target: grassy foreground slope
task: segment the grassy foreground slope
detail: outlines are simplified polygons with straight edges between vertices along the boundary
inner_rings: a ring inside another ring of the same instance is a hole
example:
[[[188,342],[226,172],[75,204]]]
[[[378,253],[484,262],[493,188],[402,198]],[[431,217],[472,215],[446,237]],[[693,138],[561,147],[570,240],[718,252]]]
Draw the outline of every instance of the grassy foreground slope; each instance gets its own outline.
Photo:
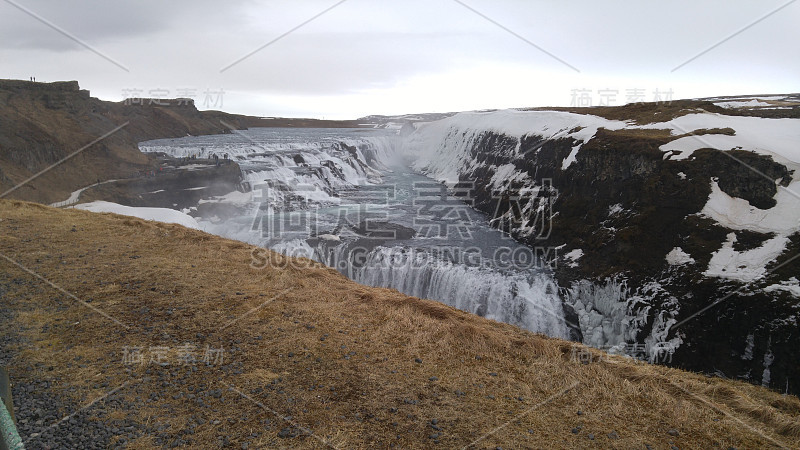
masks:
[[[496,448],[659,448],[800,447],[800,400],[751,385],[608,356],[569,342],[548,338],[456,310],[436,302],[409,297],[392,290],[360,286],[331,269],[306,260],[291,260],[255,247],[177,226],[120,216],[50,208],[36,204],[4,200],[0,202],[0,286],[3,305],[10,316],[0,335],[18,334],[10,371],[15,381],[42,380],[76,408],[102,408],[108,398],[122,398],[132,406],[108,412],[108,418],[143,423],[153,431],[128,443],[135,449],[176,442],[199,447],[240,447],[362,448],[398,446],[404,448]],[[203,361],[205,347],[225,351]],[[142,361],[131,357],[141,347]]]

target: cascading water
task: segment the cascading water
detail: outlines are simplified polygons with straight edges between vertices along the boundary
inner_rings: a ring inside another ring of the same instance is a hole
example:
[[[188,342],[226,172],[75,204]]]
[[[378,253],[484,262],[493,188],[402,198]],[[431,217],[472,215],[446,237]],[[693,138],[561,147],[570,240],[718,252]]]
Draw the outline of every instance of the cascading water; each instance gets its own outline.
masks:
[[[363,284],[394,288],[409,295],[437,300],[465,311],[553,336],[564,338],[568,336],[557,288],[550,277],[544,273],[532,274],[504,274],[497,270],[456,264],[440,260],[424,252],[416,252],[407,248],[381,248],[370,253],[362,267],[353,270],[351,278]]]
[[[373,248],[339,241],[322,241],[312,247],[306,240],[297,239],[272,245],[272,249],[292,256],[309,258],[334,268],[355,281],[365,285],[393,288],[408,295],[437,300],[465,311],[555,337],[568,338],[569,332],[563,314],[557,287],[548,273],[538,270],[505,270],[497,267],[494,262],[485,260],[475,248],[471,253],[455,252],[446,257],[434,248],[399,246],[378,246]]]
[[[241,212],[236,216],[199,221],[206,231],[273,249],[292,256],[305,256],[330,265],[355,281],[368,285],[394,288],[408,295],[437,300],[466,311],[556,337],[567,338],[569,334],[557,288],[548,272],[538,265],[539,256],[491,227],[485,217],[470,209],[460,200],[437,194],[422,198],[420,192],[443,189],[441,185],[396,165],[399,137],[383,131],[359,130],[288,130],[256,129],[229,135],[154,141],[141,144],[142,150],[162,152],[178,157],[227,154],[239,163],[254,192],[244,201],[241,194],[219,199],[221,203],[237,201]],[[393,234],[390,239],[370,229],[372,224],[382,224]],[[442,210],[456,212],[455,216],[443,215]]]

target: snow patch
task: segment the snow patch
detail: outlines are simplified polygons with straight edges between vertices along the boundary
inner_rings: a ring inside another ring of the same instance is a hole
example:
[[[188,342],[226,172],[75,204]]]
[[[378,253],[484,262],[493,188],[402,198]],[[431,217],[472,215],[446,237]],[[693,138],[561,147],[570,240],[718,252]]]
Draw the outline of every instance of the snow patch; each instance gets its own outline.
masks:
[[[608,214],[609,217],[615,216],[625,211],[625,210],[620,202],[609,207]]]
[[[727,240],[719,250],[713,253],[707,269],[704,273],[705,276],[737,280],[743,282],[750,282],[762,278],[767,272],[766,266],[777,258],[784,250],[789,241],[788,237],[780,236],[767,240],[760,248],[739,252],[733,249],[733,245],[736,241],[736,233],[731,233],[727,235]]]
[[[511,163],[496,167],[495,172],[490,181],[490,184],[493,189],[499,189],[505,187],[511,182],[528,180],[529,177],[526,173],[517,171],[516,166]]]
[[[686,159],[696,150],[702,148],[713,148],[721,150],[728,150],[738,147],[758,153],[773,156],[776,162],[800,164],[800,148],[797,144],[800,140],[800,120],[787,118],[776,119],[704,113],[698,113],[678,117],[669,122],[650,124],[637,128],[650,129],[671,129],[673,135],[681,135],[701,129],[728,128],[735,130],[735,135],[713,134],[682,137],[660,146],[661,151],[682,151],[682,154],[672,159]]]
[[[750,205],[748,201],[739,198],[735,198],[722,191],[717,182],[712,179],[711,184],[712,191],[706,204],[702,210],[701,214],[714,220],[724,227],[736,230],[749,230],[764,233],[775,233],[787,235],[800,231],[800,181],[795,181],[787,187],[779,186],[775,199],[777,203],[773,208],[763,210]]]
[[[760,100],[779,100],[786,99],[788,95],[756,95],[752,96],[728,96],[718,97],[698,98],[694,98],[694,100],[717,101],[724,101],[747,100],[757,99]]]
[[[771,350],[771,340],[770,340],[767,347],[767,351],[764,355],[763,360],[763,364],[764,370],[762,374],[762,387],[769,387],[771,379],[771,372],[770,367],[773,363],[775,358]]]
[[[673,266],[689,264],[695,263],[695,261],[689,254],[684,251],[679,247],[675,247],[666,255],[666,259],[667,263]]]
[[[112,213],[140,218],[146,220],[156,221],[166,223],[172,223],[199,230],[201,228],[197,221],[192,217],[180,211],[164,208],[142,207],[131,207],[104,201],[95,201],[90,203],[86,203],[75,206],[75,208],[97,213]]]
[[[800,297],[800,283],[796,277],[792,277],[787,280],[781,281],[780,284],[774,284],[769,286],[764,289],[765,292],[783,291],[791,293],[794,297]]]
[[[577,154],[581,147],[583,143],[580,143],[572,147],[570,154],[566,157],[562,163],[562,170],[566,170],[572,163],[576,161]]]
[[[729,109],[733,108],[754,107],[767,106],[771,106],[771,104],[766,102],[762,102],[755,99],[748,101],[737,101],[715,102],[714,105]]]
[[[748,360],[748,361],[753,359],[754,341],[754,336],[752,333],[747,335],[746,342],[746,346],[741,359]]]
[[[566,264],[570,267],[579,267],[577,262],[583,255],[582,249],[575,249],[565,254],[564,253],[564,258],[570,261]]]

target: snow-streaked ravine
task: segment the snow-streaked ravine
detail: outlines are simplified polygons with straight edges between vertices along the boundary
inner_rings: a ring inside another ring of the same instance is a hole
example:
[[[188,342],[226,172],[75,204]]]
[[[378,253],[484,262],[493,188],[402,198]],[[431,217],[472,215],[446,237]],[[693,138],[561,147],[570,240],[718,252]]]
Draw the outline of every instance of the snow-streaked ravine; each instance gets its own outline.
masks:
[[[442,182],[453,183],[476,173],[490,177],[486,188],[500,196],[512,186],[516,189],[534,192],[543,187],[543,180],[532,179],[525,160],[530,157],[522,151],[523,139],[572,139],[572,150],[556,166],[566,171],[574,168],[578,151],[603,128],[610,130],[633,129],[668,130],[675,139],[661,146],[664,160],[692,160],[693,151],[702,148],[714,148],[724,151],[738,148],[764,155],[794,171],[793,180],[788,186],[777,186],[776,206],[764,210],[753,207],[744,199],[728,197],[711,178],[711,192],[706,205],[699,214],[731,229],[776,234],[758,248],[740,252],[733,249],[733,237],[714,253],[707,267],[693,267],[699,259],[677,247],[664,255],[666,265],[697,270],[707,277],[749,282],[765,276],[764,266],[785,252],[789,236],[800,230],[800,146],[800,120],[733,116],[696,111],[669,121],[644,125],[567,112],[506,110],[489,112],[461,113],[436,122],[419,124],[402,149],[416,170]],[[600,284],[578,281],[563,290],[562,299],[577,315],[584,343],[598,347],[609,348],[632,342],[646,342],[651,353],[646,357],[652,361],[672,354],[681,343],[681,338],[669,332],[680,312],[680,303],[655,281],[629,290],[624,279],[612,279]],[[581,263],[582,249],[570,248],[560,255],[563,266],[577,268]],[[792,283],[769,286],[772,291],[800,292]],[[533,228],[523,224],[515,230],[520,237],[532,236]],[[523,212],[537,207],[534,196],[521,207]],[[505,138],[498,148],[485,148],[501,138]],[[696,136],[683,136],[698,130],[705,131]],[[678,178],[686,181],[686,173],[678,172]],[[651,300],[659,296],[657,305]]]
[[[711,193],[701,214],[730,229],[778,234],[756,251],[737,253],[723,246],[704,273],[708,277],[728,278],[742,281],[756,279],[765,273],[757,268],[766,261],[773,260],[783,252],[788,236],[800,230],[800,120],[725,115],[705,112],[690,113],[665,122],[637,125],[630,122],[604,119],[596,116],[552,111],[527,111],[506,110],[480,113],[461,113],[436,122],[419,124],[417,130],[405,144],[403,150],[412,161],[413,167],[428,176],[444,182],[456,182],[461,175],[473,172],[481,163],[473,151],[478,139],[487,132],[499,133],[517,141],[517,148],[506,157],[512,161],[525,156],[518,153],[524,136],[536,136],[545,139],[573,138],[575,145],[560,167],[566,169],[572,165],[580,148],[602,128],[610,130],[631,129],[669,130],[675,139],[661,146],[665,159],[690,160],[694,151],[701,148],[712,148],[723,150],[742,149],[766,156],[794,171],[793,180],[788,186],[778,186],[774,207],[762,210],[751,206],[746,200],[731,197],[721,190],[715,180],[711,179]],[[514,163],[488,166],[494,173],[490,187],[500,192],[512,182],[525,185],[534,192],[541,180],[532,180],[527,172],[515,169]],[[732,129],[733,133],[687,135],[697,130]],[[750,267],[742,271],[727,270],[728,260]],[[685,180],[686,175],[681,172],[678,176]],[[571,258],[568,264],[577,264]],[[690,254],[683,259],[693,259]],[[531,203],[524,208],[536,206]]]

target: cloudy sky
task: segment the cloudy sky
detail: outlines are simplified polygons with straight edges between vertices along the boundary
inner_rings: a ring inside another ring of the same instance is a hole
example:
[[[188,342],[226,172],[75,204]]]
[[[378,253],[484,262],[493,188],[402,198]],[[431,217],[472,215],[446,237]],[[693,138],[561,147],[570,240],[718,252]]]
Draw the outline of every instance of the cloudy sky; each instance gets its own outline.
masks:
[[[199,108],[265,116],[353,118],[371,114],[392,114],[535,106],[569,106],[573,102],[623,104],[630,100],[646,101],[721,95],[799,92],[800,2],[782,0],[641,2],[637,1],[344,0],[257,1],[253,0],[210,1],[28,0],[0,0],[0,78],[27,79],[34,75],[38,81],[77,80],[99,98],[117,101],[129,96],[192,97]]]

